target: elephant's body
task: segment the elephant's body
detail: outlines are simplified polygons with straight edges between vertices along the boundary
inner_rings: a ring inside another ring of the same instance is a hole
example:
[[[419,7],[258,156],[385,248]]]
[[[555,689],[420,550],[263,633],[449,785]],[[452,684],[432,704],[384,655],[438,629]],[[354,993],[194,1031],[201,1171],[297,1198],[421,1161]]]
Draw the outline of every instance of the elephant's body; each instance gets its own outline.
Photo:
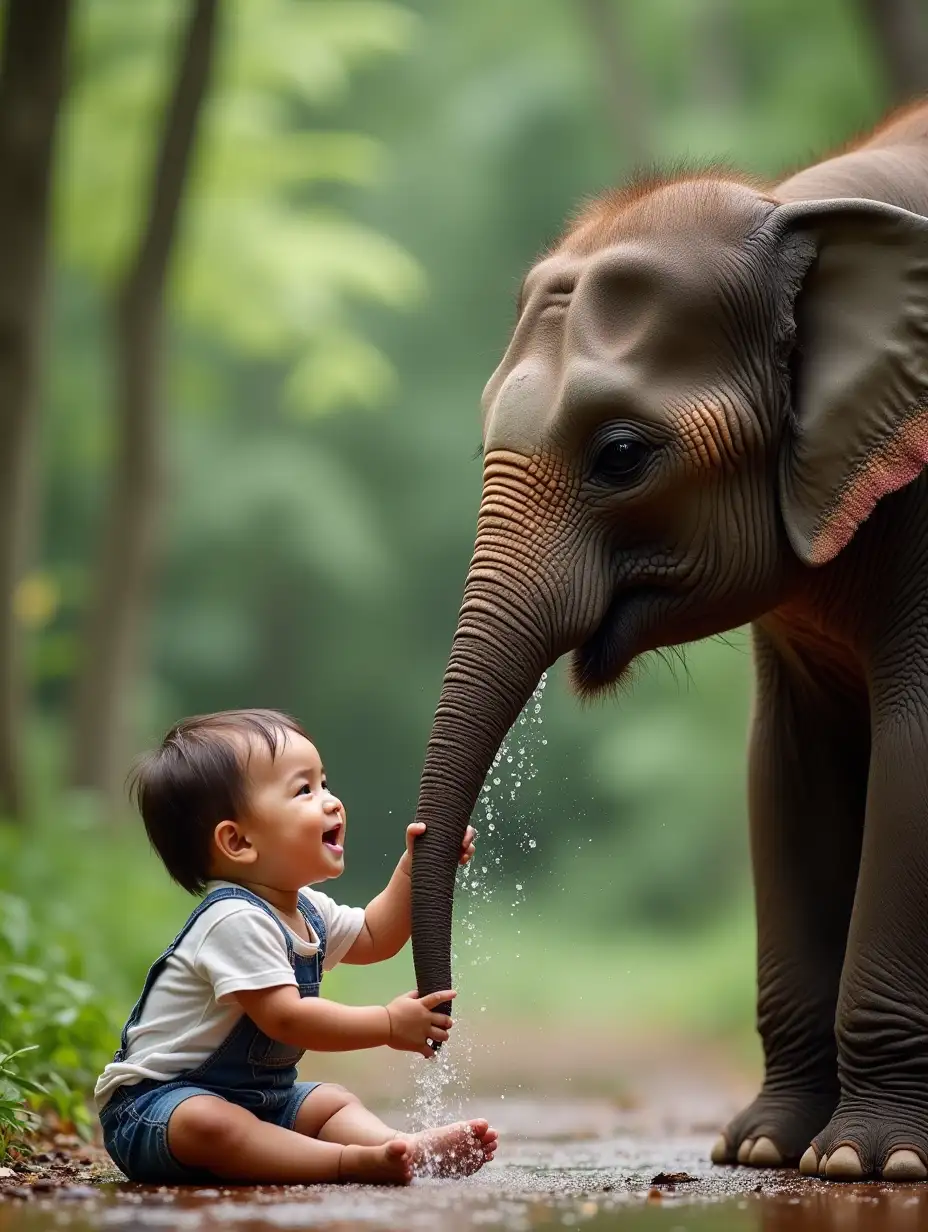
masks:
[[[900,113],[858,146],[764,191],[720,173],[634,186],[590,207],[526,278],[515,336],[485,395],[485,482],[475,551],[423,777],[418,818],[429,823],[414,864],[414,944],[420,992],[447,987],[450,904],[459,839],[494,751],[545,667],[570,649],[580,690],[607,689],[641,652],[752,622],[758,685],[750,755],[750,810],[758,931],[758,1018],[767,1064],[762,1094],[728,1128],[712,1154],[716,1161],[774,1165],[803,1158],[803,1171],[928,1179],[928,476],[928,105]]]

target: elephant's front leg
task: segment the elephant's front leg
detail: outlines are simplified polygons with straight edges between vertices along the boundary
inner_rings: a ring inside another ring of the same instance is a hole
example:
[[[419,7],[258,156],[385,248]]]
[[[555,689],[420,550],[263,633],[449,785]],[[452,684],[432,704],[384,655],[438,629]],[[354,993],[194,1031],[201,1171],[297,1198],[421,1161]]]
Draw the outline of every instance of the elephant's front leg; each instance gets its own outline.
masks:
[[[877,1175],[889,1180],[923,1180],[928,1178],[928,692],[922,683],[875,693],[873,748],[862,856],[839,999],[836,1029],[841,1096],[837,1109],[802,1161],[802,1171],[844,1180]],[[901,660],[912,674],[924,666],[921,648]]]
[[[837,997],[857,873],[866,796],[869,732],[865,699],[837,699],[799,671],[787,667],[762,631],[755,630],[757,701],[750,748],[749,803],[758,936],[758,1024],[765,1055],[765,1078],[759,1097],[728,1125],[712,1151],[713,1162],[775,1167],[797,1162],[814,1136],[830,1119],[839,1096],[834,1026]]]

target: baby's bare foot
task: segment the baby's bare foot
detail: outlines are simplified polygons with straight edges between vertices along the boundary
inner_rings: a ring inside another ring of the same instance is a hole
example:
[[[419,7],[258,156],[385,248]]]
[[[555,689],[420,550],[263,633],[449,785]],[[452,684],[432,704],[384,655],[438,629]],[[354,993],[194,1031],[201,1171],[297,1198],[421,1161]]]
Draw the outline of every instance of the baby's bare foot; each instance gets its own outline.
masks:
[[[493,1158],[498,1142],[498,1134],[483,1118],[469,1121],[458,1122],[416,1134],[401,1135],[410,1147],[414,1172],[418,1175],[438,1177],[471,1175]]]
[[[338,1179],[343,1182],[405,1185],[411,1182],[413,1175],[413,1153],[405,1139],[397,1138],[377,1147],[359,1146],[345,1146],[342,1152]]]

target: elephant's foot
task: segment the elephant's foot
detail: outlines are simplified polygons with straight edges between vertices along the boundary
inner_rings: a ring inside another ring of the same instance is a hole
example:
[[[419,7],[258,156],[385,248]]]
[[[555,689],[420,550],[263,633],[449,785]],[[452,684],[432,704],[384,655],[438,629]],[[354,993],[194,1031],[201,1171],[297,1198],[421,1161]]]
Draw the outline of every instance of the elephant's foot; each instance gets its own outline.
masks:
[[[763,1093],[728,1125],[713,1147],[711,1157],[715,1164],[743,1164],[756,1167],[778,1168],[795,1165],[806,1150],[811,1139],[828,1123],[837,1103],[837,1095],[819,1093],[781,1094]]]
[[[828,1179],[853,1181],[873,1177],[903,1182],[928,1180],[928,1117],[921,1106],[900,1108],[877,1100],[858,1099],[843,1100],[826,1128],[817,1134],[800,1161],[800,1171],[805,1175],[820,1175]]]

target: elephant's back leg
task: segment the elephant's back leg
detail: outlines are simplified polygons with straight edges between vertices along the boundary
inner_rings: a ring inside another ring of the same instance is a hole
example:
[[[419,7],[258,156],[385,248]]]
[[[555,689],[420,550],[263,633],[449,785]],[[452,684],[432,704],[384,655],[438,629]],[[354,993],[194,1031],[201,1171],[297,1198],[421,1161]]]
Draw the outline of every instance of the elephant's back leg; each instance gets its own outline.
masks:
[[[867,699],[828,686],[794,664],[789,666],[762,629],[754,629],[757,693],[749,756],[749,808],[758,941],[758,1024],[765,1055],[765,1078],[759,1097],[728,1125],[713,1151],[713,1160],[768,1166],[795,1163],[830,1117],[839,1097],[835,1035],[835,1011],[858,870],[866,800],[870,739]]]

